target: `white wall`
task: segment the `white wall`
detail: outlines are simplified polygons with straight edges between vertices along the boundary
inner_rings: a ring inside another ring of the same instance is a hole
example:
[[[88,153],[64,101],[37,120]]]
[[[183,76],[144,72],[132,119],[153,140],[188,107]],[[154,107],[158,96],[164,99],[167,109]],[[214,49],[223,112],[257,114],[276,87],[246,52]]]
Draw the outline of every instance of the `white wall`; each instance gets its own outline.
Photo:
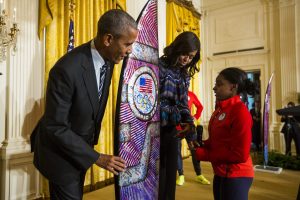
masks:
[[[4,140],[5,136],[5,117],[6,99],[6,75],[7,77],[6,68],[6,62],[1,62],[0,65],[0,73],[3,75],[0,75],[0,143]]]
[[[38,24],[38,4],[39,0],[4,0],[6,8],[10,16],[15,7],[17,10],[17,20],[20,31],[17,44],[18,50],[14,57],[9,53],[6,61],[0,64],[0,70],[4,75],[0,76],[0,137],[1,141],[0,150],[0,170],[1,174],[0,185],[0,200],[29,199],[36,197],[38,192],[38,176],[32,162],[32,156],[30,149],[29,137],[32,131],[43,111],[44,81],[44,67],[43,42],[38,40],[37,32]]]

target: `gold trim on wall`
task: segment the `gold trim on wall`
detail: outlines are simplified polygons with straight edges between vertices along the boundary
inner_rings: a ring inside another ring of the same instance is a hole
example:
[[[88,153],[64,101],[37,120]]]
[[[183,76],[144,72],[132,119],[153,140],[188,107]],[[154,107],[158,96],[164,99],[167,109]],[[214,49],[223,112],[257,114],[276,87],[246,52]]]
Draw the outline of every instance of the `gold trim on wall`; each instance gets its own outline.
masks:
[[[169,3],[173,2],[178,5],[184,7],[188,10],[191,11],[191,12],[194,16],[195,17],[199,19],[201,19],[201,15],[195,8],[192,2],[193,1],[181,0],[166,0],[167,3]]]

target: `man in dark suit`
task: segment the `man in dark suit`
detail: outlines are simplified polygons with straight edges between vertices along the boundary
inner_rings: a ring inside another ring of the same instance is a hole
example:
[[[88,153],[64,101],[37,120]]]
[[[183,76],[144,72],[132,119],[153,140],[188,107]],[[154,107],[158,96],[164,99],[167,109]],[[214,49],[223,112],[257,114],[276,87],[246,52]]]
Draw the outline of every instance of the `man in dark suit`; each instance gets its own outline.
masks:
[[[118,63],[132,51],[132,45],[137,36],[137,26],[135,20],[125,12],[120,10],[110,10],[102,15],[98,22],[98,32],[96,37],[91,41],[76,48],[62,57],[54,66],[50,72],[47,88],[45,113],[33,133],[31,139],[32,145],[34,152],[34,164],[39,171],[49,180],[50,199],[65,199],[69,200],[82,199],[83,193],[83,187],[86,170],[94,163],[99,166],[117,175],[119,171],[124,171],[125,167],[125,161],[121,158],[117,156],[101,154],[97,152],[93,149],[93,145],[97,144],[101,127],[101,123],[106,106],[112,74],[114,64]]]
[[[292,140],[294,140],[296,148],[296,151],[297,157],[300,157],[300,129],[298,120],[292,115],[286,115],[281,117],[281,122],[284,122],[284,126],[282,127],[281,131],[284,135],[285,142],[286,146],[286,150],[285,154],[290,156],[292,155],[291,150],[291,144]],[[295,107],[295,103],[293,102],[289,102],[287,105],[288,109],[289,108]]]
[[[261,131],[261,115],[260,111],[261,107],[260,101],[256,100],[254,104],[253,102],[253,107],[250,111],[250,115],[251,113],[253,123],[252,128],[252,143],[254,144],[255,148],[254,150],[256,151],[260,151],[261,147],[261,140],[262,136]]]

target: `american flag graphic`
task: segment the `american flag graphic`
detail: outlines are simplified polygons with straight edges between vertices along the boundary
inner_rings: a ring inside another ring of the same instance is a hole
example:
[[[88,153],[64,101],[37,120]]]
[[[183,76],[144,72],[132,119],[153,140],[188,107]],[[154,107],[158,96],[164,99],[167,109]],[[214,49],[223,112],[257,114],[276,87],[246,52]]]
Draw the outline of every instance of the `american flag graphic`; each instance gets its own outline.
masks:
[[[148,93],[152,93],[152,79],[141,77],[140,79],[140,83],[139,92]]]
[[[74,45],[75,47],[74,42],[75,42],[74,37],[74,23],[72,19],[70,19],[69,30],[69,41],[67,49],[67,52],[70,52],[73,48],[74,50]]]

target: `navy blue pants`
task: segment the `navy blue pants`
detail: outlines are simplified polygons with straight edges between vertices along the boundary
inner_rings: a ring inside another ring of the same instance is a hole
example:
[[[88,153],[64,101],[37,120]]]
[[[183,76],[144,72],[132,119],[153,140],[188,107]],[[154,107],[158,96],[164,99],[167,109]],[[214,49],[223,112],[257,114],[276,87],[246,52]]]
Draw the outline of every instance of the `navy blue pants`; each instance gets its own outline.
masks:
[[[221,177],[216,175],[214,176],[213,185],[213,189],[214,199],[217,200],[248,200],[248,193],[250,188],[253,181],[253,178],[247,177],[241,177],[233,178]]]
[[[161,129],[160,140],[160,160],[159,183],[159,200],[175,200],[176,184],[177,159],[178,140],[175,136],[177,133],[175,126],[170,126],[166,127],[162,127]]]
[[[50,200],[82,200],[83,196],[83,191],[85,176],[86,172],[85,171],[81,173],[79,179],[68,185],[58,185],[50,181],[49,182]]]
[[[178,173],[180,175],[184,175],[183,166],[182,156],[181,152],[182,146],[181,140],[183,140],[179,138],[178,141],[178,161],[177,159]],[[201,175],[201,173],[200,160],[199,162],[196,158],[196,154],[195,150],[191,150],[190,152],[191,152],[192,159],[194,170],[197,176]],[[191,142],[189,140],[185,138],[187,142]]]

